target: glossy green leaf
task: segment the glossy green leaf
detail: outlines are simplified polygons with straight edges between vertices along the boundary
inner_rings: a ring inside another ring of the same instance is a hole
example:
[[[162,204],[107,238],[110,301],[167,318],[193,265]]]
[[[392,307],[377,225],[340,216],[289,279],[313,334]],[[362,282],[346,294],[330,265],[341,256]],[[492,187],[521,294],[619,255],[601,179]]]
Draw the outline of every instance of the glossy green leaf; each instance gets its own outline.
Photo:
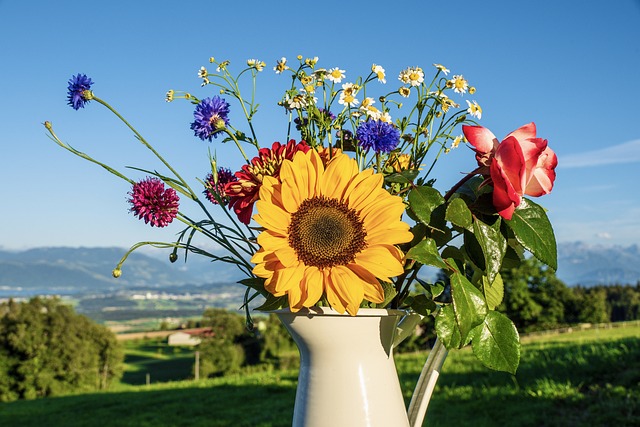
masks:
[[[435,242],[432,238],[427,238],[419,243],[408,251],[406,255],[407,258],[415,260],[425,265],[429,265],[440,268],[448,269],[447,265],[441,257]]]
[[[472,344],[473,351],[477,358],[486,366],[491,369],[503,371],[515,374],[520,361],[520,345],[518,332],[514,324],[505,315],[495,311],[490,311],[486,316],[483,322],[474,330]]]
[[[429,315],[437,309],[437,305],[434,301],[423,294],[418,294],[413,297],[409,305],[415,312],[421,315],[425,316]]]
[[[410,208],[415,214],[418,219],[425,224],[429,224],[431,219],[431,214],[433,210],[444,203],[444,197],[435,189],[428,186],[421,186],[413,188],[409,193],[408,198]]]
[[[494,283],[489,282],[487,277],[485,276],[482,277],[483,285],[483,289],[485,297],[489,310],[494,310],[502,301],[504,297],[504,284],[501,275],[497,274],[493,282]]]
[[[523,197],[521,204],[515,210],[511,220],[505,221],[513,231],[517,240],[522,246],[533,254],[537,259],[546,264],[554,270],[557,270],[557,250],[556,241],[552,226],[548,218],[544,209],[530,200]]]
[[[483,295],[463,274],[456,272],[450,276],[452,302],[456,323],[463,341],[464,341],[472,329],[481,323],[487,312],[487,307]]]
[[[419,174],[419,170],[406,170],[399,173],[394,173],[386,177],[385,178],[385,182],[390,183],[394,183],[407,184],[412,182]]]
[[[484,269],[489,281],[493,282],[496,276],[500,270],[507,246],[506,240],[500,231],[500,222],[498,221],[493,225],[489,225],[479,220],[473,221],[473,232],[482,250],[484,262]]]
[[[460,331],[456,322],[453,307],[450,305],[446,305],[441,308],[435,317],[435,328],[438,338],[448,350],[460,348],[462,341]]]
[[[452,229],[449,227],[445,218],[446,214],[446,205],[442,204],[434,209],[431,214],[431,218],[428,230],[428,237],[432,237],[440,248],[450,242],[452,238]]]
[[[459,227],[464,228],[468,228],[472,223],[472,214],[467,205],[461,198],[454,198],[448,205],[446,211],[446,220]]]

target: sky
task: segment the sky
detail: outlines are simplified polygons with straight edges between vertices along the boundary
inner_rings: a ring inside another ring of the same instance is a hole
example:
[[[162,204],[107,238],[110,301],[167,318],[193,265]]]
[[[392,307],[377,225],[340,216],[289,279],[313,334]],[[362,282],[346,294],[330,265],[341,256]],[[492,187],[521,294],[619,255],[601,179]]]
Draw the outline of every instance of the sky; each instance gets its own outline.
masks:
[[[462,74],[478,91],[456,101],[475,100],[484,108],[481,123],[500,138],[524,124],[534,120],[540,137],[546,138],[559,159],[554,192],[535,201],[547,208],[558,241],[627,246],[640,242],[640,194],[638,186],[640,159],[640,83],[640,2],[636,0],[601,1],[547,0],[532,2],[496,1],[315,2],[283,1],[202,2],[186,1],[34,1],[0,0],[0,80],[3,89],[0,99],[0,249],[19,250],[42,246],[130,246],[139,241],[170,241],[181,228],[177,223],[165,229],[152,229],[128,213],[127,183],[61,149],[48,138],[42,122],[50,121],[61,140],[134,177],[142,177],[126,166],[154,169],[161,166],[106,109],[94,102],[77,112],[66,105],[67,80],[79,72],[92,78],[94,93],[117,108],[193,185],[209,171],[208,152],[217,154],[219,162],[235,170],[242,164],[232,146],[200,141],[189,128],[194,107],[187,102],[164,102],[167,89],[186,90],[201,98],[217,94],[213,88],[201,88],[197,72],[210,58],[227,59],[238,69],[251,57],[268,63],[258,82],[258,97],[262,107],[255,124],[263,146],[282,139],[287,117],[275,105],[289,81],[271,70],[279,58],[319,57],[318,66],[345,68],[347,77],[367,74],[373,62],[386,68],[388,87],[399,84],[396,75],[407,66],[420,66],[430,75],[433,63],[443,64],[454,74]],[[436,187],[443,192],[476,164],[471,151],[461,146],[439,162]]]

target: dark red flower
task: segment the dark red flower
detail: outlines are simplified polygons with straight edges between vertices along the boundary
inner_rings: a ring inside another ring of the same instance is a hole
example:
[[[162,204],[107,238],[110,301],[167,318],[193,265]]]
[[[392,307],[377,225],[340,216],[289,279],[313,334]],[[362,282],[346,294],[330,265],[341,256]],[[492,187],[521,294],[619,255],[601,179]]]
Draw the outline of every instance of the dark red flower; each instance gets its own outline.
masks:
[[[291,139],[287,144],[283,145],[279,142],[274,142],[271,148],[263,148],[259,150],[258,155],[251,160],[250,164],[244,165],[241,170],[235,173],[237,181],[226,184],[224,189],[225,193],[229,198],[229,206],[236,214],[238,218],[242,223],[247,224],[250,222],[254,204],[258,197],[259,190],[264,176],[272,176],[277,178],[279,175],[280,168],[284,159],[291,160],[296,152],[301,151],[306,153],[310,148],[304,140],[298,143]]]
[[[218,204],[218,201],[215,196],[216,193],[222,201],[226,204],[228,203],[228,197],[225,190],[226,183],[234,182],[239,179],[227,168],[220,167],[217,171],[217,178],[212,173],[208,174],[205,181],[205,189],[204,194],[211,203]]]

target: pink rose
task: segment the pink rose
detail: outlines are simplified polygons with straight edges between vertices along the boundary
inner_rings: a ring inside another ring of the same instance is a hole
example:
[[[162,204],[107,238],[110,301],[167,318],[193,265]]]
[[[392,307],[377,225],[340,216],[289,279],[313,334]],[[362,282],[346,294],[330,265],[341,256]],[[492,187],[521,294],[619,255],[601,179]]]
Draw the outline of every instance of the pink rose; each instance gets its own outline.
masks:
[[[480,173],[490,176],[494,188],[493,195],[493,204],[500,215],[505,219],[510,220],[516,207],[520,205],[523,195],[540,196],[548,193],[552,190],[554,181],[556,176],[557,156],[547,145],[547,139],[537,138],[535,125],[533,122],[521,127],[508,135],[502,142],[498,141],[491,131],[481,126],[463,126],[464,135],[474,148],[476,152],[476,158],[481,169]]]

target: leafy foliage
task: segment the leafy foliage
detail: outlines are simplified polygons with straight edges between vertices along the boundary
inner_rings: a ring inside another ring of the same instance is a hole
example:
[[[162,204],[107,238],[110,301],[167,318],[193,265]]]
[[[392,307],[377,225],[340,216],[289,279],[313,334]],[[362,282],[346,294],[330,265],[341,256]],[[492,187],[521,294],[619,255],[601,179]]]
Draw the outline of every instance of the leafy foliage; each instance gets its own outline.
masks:
[[[85,317],[75,313],[71,307],[63,304],[57,299],[34,298],[27,302],[18,303],[12,300],[0,305],[0,400],[7,401],[24,398],[29,399],[48,396],[53,396],[76,391],[100,390],[108,388],[111,383],[122,375],[123,352],[113,333],[106,328],[95,324]]]

